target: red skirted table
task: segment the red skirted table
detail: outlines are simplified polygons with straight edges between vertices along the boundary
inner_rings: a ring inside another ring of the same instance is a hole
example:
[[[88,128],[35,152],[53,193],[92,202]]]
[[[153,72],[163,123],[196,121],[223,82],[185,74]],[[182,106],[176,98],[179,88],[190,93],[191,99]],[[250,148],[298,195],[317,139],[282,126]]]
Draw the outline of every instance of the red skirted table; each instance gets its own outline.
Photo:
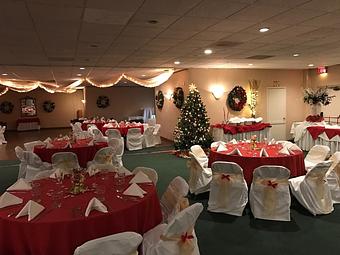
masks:
[[[104,204],[108,207],[108,213],[104,213],[96,211],[92,211],[88,217],[84,216],[88,202],[96,195],[92,190],[76,196],[69,196],[66,192],[60,208],[53,209],[51,197],[47,195],[50,191],[56,187],[54,181],[46,179],[39,181],[42,188],[41,204],[46,208],[43,212],[30,222],[27,221],[27,217],[21,217],[16,220],[14,216],[7,217],[9,213],[19,211],[32,196],[31,192],[12,192],[17,196],[23,198],[24,204],[7,207],[0,210],[0,254],[7,255],[72,255],[75,249],[80,245],[87,241],[97,238],[125,231],[133,231],[142,234],[159,224],[162,220],[160,205],[155,186],[147,184],[140,184],[140,187],[148,193],[143,198],[133,199],[127,198],[121,199],[117,198],[113,178],[113,173],[107,173],[108,177],[105,182],[106,191]],[[91,176],[85,182],[89,188],[96,178]],[[65,187],[70,187],[70,179],[63,180]],[[125,177],[125,189],[129,186],[128,182],[132,177]]]
[[[81,126],[82,130],[86,131],[87,130],[87,126],[93,124],[91,125],[96,125],[98,129],[102,131],[103,126],[107,123],[105,122],[93,122],[95,123],[89,122],[83,122]]]
[[[292,155],[283,155],[278,153],[282,146],[281,144],[270,145],[266,145],[262,143],[257,143],[257,149],[252,151],[250,143],[240,143],[238,144],[227,144],[227,151],[216,152],[216,148],[212,148],[210,152],[209,159],[209,167],[211,167],[211,164],[216,161],[223,161],[234,162],[238,164],[242,167],[245,179],[248,185],[252,182],[253,175],[252,174],[255,168],[264,165],[276,165],[283,166],[289,169],[291,173],[291,177],[300,176],[305,174],[304,156],[302,151],[294,151]],[[239,149],[242,155],[243,156],[235,155],[227,155],[235,148]],[[264,147],[268,153],[269,157],[260,157],[260,149]]]
[[[144,131],[144,129],[143,125],[139,125],[133,126],[134,125],[130,125],[128,126],[112,127],[104,127],[102,128],[102,132],[105,136],[105,132],[109,129],[116,129],[120,131],[121,135],[125,137],[126,136],[129,129],[134,128],[140,128],[141,130],[142,135]]]
[[[106,147],[109,145],[105,142],[98,142],[100,143],[96,143],[93,145],[89,145],[80,143],[78,144],[73,144],[72,147],[62,148],[62,146],[55,148],[48,148],[39,145],[34,147],[34,153],[35,153],[40,157],[42,161],[51,163],[51,159],[53,155],[54,154],[58,152],[72,152],[76,154],[78,158],[79,165],[82,167],[86,167],[88,161],[94,160],[93,159],[97,151],[102,148]]]

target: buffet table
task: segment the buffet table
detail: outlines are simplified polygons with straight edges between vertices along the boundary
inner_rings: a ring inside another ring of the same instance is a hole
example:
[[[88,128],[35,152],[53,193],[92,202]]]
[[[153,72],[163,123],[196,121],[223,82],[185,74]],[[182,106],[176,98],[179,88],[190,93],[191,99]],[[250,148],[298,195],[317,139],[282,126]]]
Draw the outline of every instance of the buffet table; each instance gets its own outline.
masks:
[[[30,118],[22,118],[18,119],[16,123],[17,123],[17,131],[35,130],[40,130],[40,119],[37,117],[34,117]]]
[[[242,167],[245,179],[248,185],[252,182],[252,174],[255,168],[264,165],[276,165],[283,166],[289,169],[292,177],[296,176],[300,176],[305,174],[304,156],[302,151],[294,151],[292,155],[285,155],[279,154],[279,150],[283,148],[281,144],[267,145],[263,143],[257,143],[257,147],[255,151],[251,149],[251,143],[241,143],[235,144],[226,144],[227,151],[223,151],[217,152],[217,148],[211,148],[209,159],[209,168],[213,162],[218,161],[223,161],[234,162],[238,164]],[[227,155],[236,148],[238,148],[242,155],[243,156],[235,155]],[[260,156],[260,152],[261,148],[265,148],[268,153],[268,157]]]
[[[155,186],[148,184],[139,184],[140,187],[148,193],[142,198],[134,198],[125,196],[122,198],[117,198],[113,173],[107,173],[108,177],[105,181],[106,191],[104,205],[107,205],[108,213],[99,212],[95,210],[91,212],[89,216],[85,217],[85,212],[88,202],[97,195],[91,190],[82,194],[74,196],[70,196],[66,191],[60,208],[53,208],[51,198],[48,194],[54,189],[56,189],[56,183],[50,179],[44,179],[39,181],[42,190],[40,203],[46,209],[29,223],[26,216],[15,219],[15,216],[9,217],[7,216],[14,212],[19,211],[32,196],[31,191],[23,192],[13,192],[13,194],[23,199],[23,204],[6,207],[0,210],[0,254],[17,255],[72,255],[75,249],[86,241],[105,236],[126,231],[131,231],[143,234],[163,221],[160,205]],[[96,181],[97,177],[88,177],[85,182],[88,187],[91,187],[92,183]],[[129,176],[125,178],[124,190],[129,186],[128,181],[133,177]],[[70,179],[67,179],[62,182],[66,187],[70,187],[71,183]]]
[[[258,139],[263,140],[264,138],[268,138],[271,125],[270,123],[255,123],[257,124],[247,125],[238,125],[222,124],[218,124],[212,125],[212,132],[214,141],[223,141],[227,142],[233,139],[239,140],[243,140],[245,139],[250,140],[251,136],[256,135]]]

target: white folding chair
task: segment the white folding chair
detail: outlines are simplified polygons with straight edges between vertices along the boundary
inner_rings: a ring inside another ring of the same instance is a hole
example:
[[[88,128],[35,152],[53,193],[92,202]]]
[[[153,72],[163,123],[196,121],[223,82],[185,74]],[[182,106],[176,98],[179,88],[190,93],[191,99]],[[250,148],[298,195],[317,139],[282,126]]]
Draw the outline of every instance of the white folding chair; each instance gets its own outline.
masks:
[[[340,203],[340,152],[336,152],[330,157],[329,161],[330,160],[333,162],[326,174],[328,185],[330,189],[333,202],[333,204]]]
[[[323,214],[330,214],[333,210],[333,204],[330,190],[325,176],[332,162],[330,161],[326,161],[316,164],[305,176],[301,176],[289,179],[289,183],[292,193],[303,207],[305,207],[308,211],[314,215]]]
[[[4,133],[6,129],[6,126],[0,126],[0,144],[7,144],[7,142],[4,136]]]
[[[131,151],[134,150],[138,150],[142,149],[143,137],[143,136],[141,133],[141,129],[139,128],[132,128],[128,130],[126,140],[126,145],[127,149]]]
[[[64,174],[71,174],[73,169],[77,169],[80,168],[78,161],[77,155],[75,153],[71,152],[59,152],[52,155],[52,157],[51,162],[52,160],[52,166],[54,170],[60,169],[59,170]]]
[[[27,152],[28,151],[33,152],[35,146],[41,145],[45,146],[46,144],[43,142],[39,140],[38,140],[36,141],[35,141],[24,143],[24,146]]]
[[[161,124],[156,124],[154,125],[153,138],[154,141],[152,142],[156,145],[161,144],[161,140],[160,133]]]
[[[97,151],[92,161],[88,161],[87,166],[89,172],[96,170],[94,169],[102,170],[106,170],[111,171],[116,169],[118,167],[113,165],[112,160],[113,156],[115,152],[114,148],[110,147],[104,147]]]
[[[123,139],[115,138],[111,138],[113,139],[109,139],[108,143],[108,147],[109,146],[113,148],[115,152],[114,153],[113,158],[112,160],[114,165],[120,166],[124,166],[123,165],[122,157],[124,153],[124,141]]]
[[[107,129],[105,133],[108,138],[108,139],[117,138],[121,139],[122,137],[120,131],[117,129]]]
[[[143,235],[143,255],[177,255],[182,254],[199,255],[199,249],[197,239],[194,229],[196,221],[203,209],[203,205],[199,203],[196,203],[185,209],[177,214],[173,220],[168,224],[161,224],[152,229]]]
[[[213,175],[212,180],[210,184],[210,191],[208,205],[208,211],[228,214],[236,216],[242,216],[243,211],[248,201],[248,187],[243,175],[243,171],[241,167],[237,164],[232,162],[227,162],[217,161],[212,164],[211,168]]]
[[[196,195],[202,193],[209,191],[210,187],[210,183],[212,179],[212,172],[210,168],[203,167],[194,154],[190,152],[190,160],[188,163],[190,172],[189,177],[189,188],[190,192]]]
[[[306,156],[304,161],[306,170],[307,172],[312,169],[315,165],[323,161],[325,161],[330,152],[330,148],[328,146],[322,145],[314,145],[310,150]]]
[[[202,149],[200,145],[192,145],[190,149],[191,153],[194,154],[194,155],[198,161],[199,161],[203,168],[208,166],[208,160],[209,160],[206,154],[203,149]]]
[[[255,218],[270,220],[286,221],[290,221],[290,207],[291,201],[288,182],[288,179],[290,175],[290,171],[286,168],[282,166],[264,165],[266,166],[261,166],[255,169],[253,173],[253,180],[251,186],[249,195],[249,199],[251,210]]]
[[[156,170],[153,169],[148,167],[136,167],[132,172],[134,175],[138,173],[140,171],[142,172],[149,177],[149,178],[154,184],[155,186],[157,183],[158,179],[158,175],[156,171]]]
[[[133,232],[124,232],[107,236],[88,241],[75,249],[74,255],[138,255],[138,247],[141,243],[143,239],[141,235],[137,233]]]
[[[155,146],[154,135],[153,135],[155,127],[154,126],[150,126],[148,127],[144,130],[143,137],[143,147],[149,148],[147,147],[153,147]]]
[[[163,217],[163,222],[169,222],[176,216],[178,212],[182,211],[183,209],[187,207],[188,203],[187,199],[185,197],[187,196],[189,189],[189,187],[187,183],[182,177],[178,176],[171,181],[166,190],[163,194],[160,201]]]

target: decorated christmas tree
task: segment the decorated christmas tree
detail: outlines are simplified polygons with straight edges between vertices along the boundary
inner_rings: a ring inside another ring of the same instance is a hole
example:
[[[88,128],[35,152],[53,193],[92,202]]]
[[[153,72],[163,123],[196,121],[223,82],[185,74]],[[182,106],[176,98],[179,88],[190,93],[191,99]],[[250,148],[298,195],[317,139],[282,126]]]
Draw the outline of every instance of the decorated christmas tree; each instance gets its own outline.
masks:
[[[183,151],[184,150],[188,150],[193,145],[200,145],[204,148],[208,148],[212,142],[212,138],[209,132],[210,127],[209,120],[205,107],[201,99],[199,92],[193,83],[189,87],[189,94],[186,99],[182,108],[181,109],[181,113],[176,127],[174,131],[174,141],[175,149]]]

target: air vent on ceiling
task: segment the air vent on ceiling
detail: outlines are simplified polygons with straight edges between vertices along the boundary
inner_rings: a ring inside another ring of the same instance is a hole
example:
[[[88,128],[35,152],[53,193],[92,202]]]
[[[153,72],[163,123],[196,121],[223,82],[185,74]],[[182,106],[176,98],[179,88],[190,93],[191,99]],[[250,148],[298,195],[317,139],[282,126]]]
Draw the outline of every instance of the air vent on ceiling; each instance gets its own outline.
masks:
[[[275,56],[269,55],[255,55],[253,56],[247,57],[247,59],[255,59],[260,60],[270,58]]]
[[[74,61],[74,58],[72,57],[49,57],[48,60],[51,61],[63,62],[67,62]]]
[[[226,41],[219,41],[215,43],[215,46],[220,47],[234,47],[242,44],[242,42]]]

